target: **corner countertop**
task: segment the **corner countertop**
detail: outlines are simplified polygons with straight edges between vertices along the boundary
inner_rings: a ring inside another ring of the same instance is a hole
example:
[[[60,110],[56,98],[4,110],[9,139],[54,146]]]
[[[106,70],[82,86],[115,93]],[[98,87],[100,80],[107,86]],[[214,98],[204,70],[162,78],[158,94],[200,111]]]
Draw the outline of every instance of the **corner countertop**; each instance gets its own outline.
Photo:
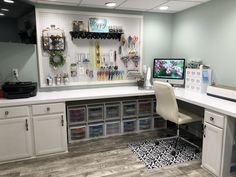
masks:
[[[17,106],[37,104],[53,103],[60,102],[72,101],[87,100],[99,99],[108,98],[117,98],[137,96],[141,96],[154,95],[154,90],[140,90],[135,86],[123,86],[125,87],[120,87],[98,88],[88,89],[70,90],[64,91],[42,92],[38,92],[37,96],[29,98],[23,99],[11,99],[13,100],[5,99],[0,99],[0,107]],[[175,88],[174,90],[177,99],[196,105],[209,109],[213,110],[226,115],[231,116],[236,118],[236,102],[233,102],[213,97],[209,96],[205,94],[189,91],[183,88]]]

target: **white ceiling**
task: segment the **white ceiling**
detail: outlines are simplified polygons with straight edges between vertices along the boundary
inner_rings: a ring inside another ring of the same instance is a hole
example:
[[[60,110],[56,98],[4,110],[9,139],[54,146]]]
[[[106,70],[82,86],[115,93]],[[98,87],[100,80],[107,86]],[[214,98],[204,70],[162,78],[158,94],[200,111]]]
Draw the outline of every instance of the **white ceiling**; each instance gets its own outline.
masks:
[[[182,11],[189,8],[193,7],[211,0],[27,0],[35,3],[50,4],[67,5],[71,6],[90,7],[101,8],[105,8],[109,9],[109,8],[105,6],[105,3],[110,2],[116,2],[117,6],[110,9],[130,10],[140,11],[155,12],[175,13],[176,12]],[[165,5],[169,7],[168,11],[163,11],[159,10],[159,7]]]

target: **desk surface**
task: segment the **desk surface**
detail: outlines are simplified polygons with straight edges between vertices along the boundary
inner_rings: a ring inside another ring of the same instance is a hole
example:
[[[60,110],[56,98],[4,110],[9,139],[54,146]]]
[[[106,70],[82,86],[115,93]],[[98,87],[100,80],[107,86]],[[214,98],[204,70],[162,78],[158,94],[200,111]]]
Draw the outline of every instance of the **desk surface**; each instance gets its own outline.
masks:
[[[107,98],[115,98],[124,97],[139,96],[154,95],[154,90],[138,90],[138,88],[134,86],[127,86],[125,87],[119,87],[99,88],[89,89],[73,90],[65,91],[43,92],[39,92],[36,97],[29,98],[25,99],[16,99],[12,100],[4,99],[0,99],[0,107],[15,106],[35,104],[49,103],[58,102],[72,101],[81,100],[87,100]],[[234,102],[212,97],[205,94],[188,91],[182,88],[175,88],[175,94],[177,99],[196,105],[209,109],[231,116],[236,118],[236,103]]]

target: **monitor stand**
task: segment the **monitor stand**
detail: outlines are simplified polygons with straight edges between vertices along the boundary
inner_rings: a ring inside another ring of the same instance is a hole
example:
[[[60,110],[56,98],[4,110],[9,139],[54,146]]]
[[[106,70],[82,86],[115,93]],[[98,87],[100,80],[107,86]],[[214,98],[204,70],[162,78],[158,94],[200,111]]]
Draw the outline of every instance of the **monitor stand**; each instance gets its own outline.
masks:
[[[185,85],[183,84],[171,84],[172,87],[177,88],[185,88]]]

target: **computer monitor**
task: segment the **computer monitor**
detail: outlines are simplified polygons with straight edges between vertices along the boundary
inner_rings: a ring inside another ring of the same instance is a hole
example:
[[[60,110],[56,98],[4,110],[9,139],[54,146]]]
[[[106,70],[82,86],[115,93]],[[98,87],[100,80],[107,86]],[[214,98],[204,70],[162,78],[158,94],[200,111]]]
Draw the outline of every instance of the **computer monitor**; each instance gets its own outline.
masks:
[[[153,81],[157,80],[159,81],[168,82],[173,85],[176,86],[184,86],[185,72],[185,59],[181,58],[156,58],[154,59],[153,70]]]

